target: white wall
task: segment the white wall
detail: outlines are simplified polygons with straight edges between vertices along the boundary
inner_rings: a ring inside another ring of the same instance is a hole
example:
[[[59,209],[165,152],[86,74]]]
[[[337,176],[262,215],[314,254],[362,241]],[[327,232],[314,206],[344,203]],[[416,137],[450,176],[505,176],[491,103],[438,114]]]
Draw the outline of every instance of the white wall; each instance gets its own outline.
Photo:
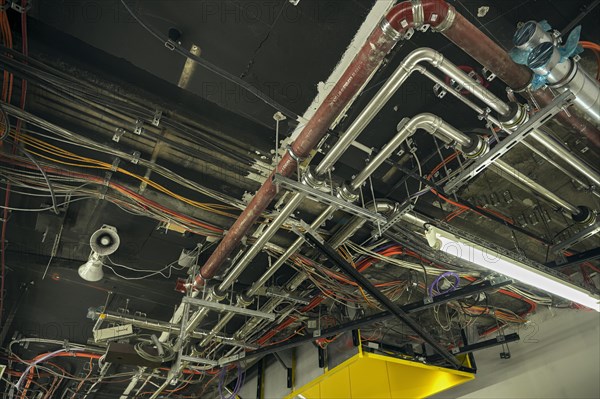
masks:
[[[512,356],[509,360],[499,359],[500,347],[483,350],[475,353],[478,370],[476,380],[435,396],[433,398],[547,398],[600,398],[600,313],[589,311],[563,310],[542,311],[532,318],[533,323],[532,328],[520,331],[521,341],[509,344]]]

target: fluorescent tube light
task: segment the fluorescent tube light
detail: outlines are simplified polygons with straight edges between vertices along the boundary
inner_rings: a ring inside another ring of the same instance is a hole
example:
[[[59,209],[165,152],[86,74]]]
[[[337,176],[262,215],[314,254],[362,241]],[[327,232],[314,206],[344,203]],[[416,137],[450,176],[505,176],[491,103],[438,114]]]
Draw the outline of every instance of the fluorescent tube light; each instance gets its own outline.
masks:
[[[430,246],[441,251],[508,277],[514,280],[587,307],[596,311],[600,312],[600,297],[592,294],[584,289],[542,270],[511,258],[471,241],[435,227],[429,226],[426,232],[426,236]]]

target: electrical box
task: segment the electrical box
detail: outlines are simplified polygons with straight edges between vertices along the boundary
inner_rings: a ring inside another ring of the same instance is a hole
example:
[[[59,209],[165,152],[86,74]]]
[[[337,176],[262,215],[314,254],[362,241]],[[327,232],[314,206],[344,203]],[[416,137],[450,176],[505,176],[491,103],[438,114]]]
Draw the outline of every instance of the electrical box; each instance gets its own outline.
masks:
[[[114,340],[120,338],[128,337],[133,335],[133,327],[130,323],[125,325],[122,325],[93,331],[94,340],[96,343],[109,340]]]

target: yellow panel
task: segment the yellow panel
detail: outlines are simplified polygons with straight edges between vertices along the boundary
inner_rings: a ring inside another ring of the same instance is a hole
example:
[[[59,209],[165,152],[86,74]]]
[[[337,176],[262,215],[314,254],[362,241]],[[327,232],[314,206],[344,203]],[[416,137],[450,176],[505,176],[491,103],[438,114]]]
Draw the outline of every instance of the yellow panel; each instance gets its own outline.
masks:
[[[362,352],[349,359],[286,397],[288,399],[305,397],[307,399],[385,399],[424,398],[468,381],[474,378],[474,374],[436,366],[426,365],[422,363],[366,352]],[[467,358],[458,359],[466,365],[470,366]]]
[[[368,358],[364,358],[359,361],[354,363],[349,366],[352,391],[350,398],[356,398],[365,399],[369,398],[378,399],[387,399],[391,398],[386,363]]]
[[[327,378],[321,381],[320,386],[321,398],[334,399],[347,399],[351,397],[349,368],[343,368],[338,372],[331,375]]]
[[[314,387],[310,388],[305,392],[303,392],[303,396],[307,399],[321,399],[320,386],[320,384],[316,384]]]
[[[391,362],[387,362],[390,387],[393,399],[402,397],[409,398],[424,398],[469,380],[468,378],[439,370],[432,369],[430,370]]]

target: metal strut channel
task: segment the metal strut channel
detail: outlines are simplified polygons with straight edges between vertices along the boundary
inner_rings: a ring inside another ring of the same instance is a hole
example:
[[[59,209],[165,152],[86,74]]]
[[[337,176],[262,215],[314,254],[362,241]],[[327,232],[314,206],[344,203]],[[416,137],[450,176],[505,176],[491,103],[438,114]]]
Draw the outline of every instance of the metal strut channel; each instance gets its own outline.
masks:
[[[187,304],[198,307],[211,309],[217,311],[225,311],[238,314],[266,319],[271,321],[275,320],[277,316],[272,313],[267,313],[249,309],[244,308],[201,299],[197,298],[185,297],[182,299],[182,303]]]
[[[350,277],[361,287],[380,302],[384,307],[408,326],[450,364],[453,368],[458,369],[463,365],[449,352],[442,346],[426,331],[415,321],[399,306],[393,302],[379,290],[364,276],[337,253],[337,251],[327,244],[316,234],[309,230],[305,235],[305,239],[325,255],[346,274]]]
[[[557,244],[550,248],[550,252],[560,255],[566,250],[591,237],[599,232],[600,232],[600,222],[597,222],[588,226],[584,229],[570,238],[564,241]]]
[[[573,103],[575,96],[569,90],[559,95],[549,104],[538,112],[519,128],[499,143],[486,154],[480,157],[476,160],[467,168],[447,183],[443,190],[448,193],[453,193],[465,184],[471,179],[483,171],[489,166],[523,140],[531,133],[543,125],[551,118]]]
[[[321,330],[319,336],[308,335],[297,337],[281,343],[246,352],[241,352],[240,354],[220,359],[218,364],[221,366],[234,362],[242,358],[251,359],[273,353],[296,347],[308,342],[312,342],[320,337],[329,337],[349,331],[355,330],[366,326],[392,318],[394,315],[388,311],[382,311],[357,320],[353,320],[339,325]],[[513,283],[510,279],[500,277],[493,280],[485,280],[480,283],[476,283],[454,291],[436,296],[430,300],[429,298],[401,306],[402,310],[407,313],[414,313],[420,311],[461,298],[500,288]]]
[[[309,186],[278,174],[273,175],[273,183],[281,188],[297,193],[301,193],[318,202],[341,209],[350,214],[368,219],[370,221],[378,223],[385,223],[386,219],[384,216],[370,211],[359,206],[331,195],[312,188]]]
[[[498,336],[494,338],[472,344],[467,344],[459,348],[455,353],[456,355],[468,353],[482,349],[488,348],[500,345],[518,341],[520,340],[520,336],[516,333],[512,333],[504,336]],[[439,356],[435,355],[427,357],[428,362],[439,360]]]

